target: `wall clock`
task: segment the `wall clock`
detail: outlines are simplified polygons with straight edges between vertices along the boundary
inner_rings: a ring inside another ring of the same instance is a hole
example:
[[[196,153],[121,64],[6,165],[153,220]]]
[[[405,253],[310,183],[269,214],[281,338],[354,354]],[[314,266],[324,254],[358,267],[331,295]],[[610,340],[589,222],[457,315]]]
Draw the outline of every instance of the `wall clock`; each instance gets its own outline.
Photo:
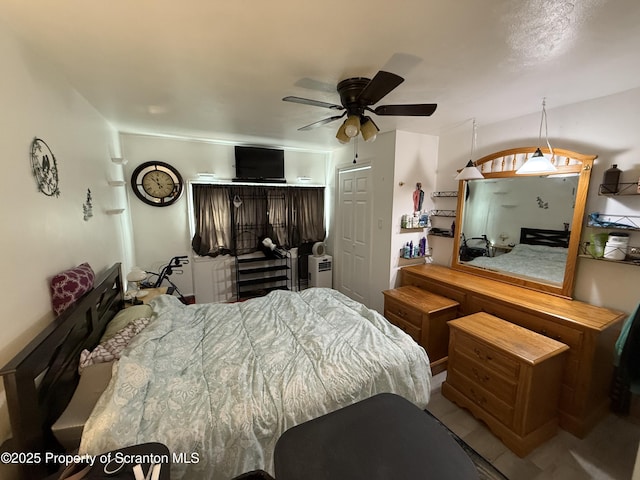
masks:
[[[31,144],[31,161],[32,171],[36,179],[39,191],[48,196],[60,196],[60,191],[58,185],[58,173],[57,162],[53,153],[44,140],[35,137]]]
[[[181,175],[174,167],[166,163],[158,161],[151,161],[140,164],[132,173],[131,186],[136,196],[145,203],[152,206],[162,207],[170,205],[176,202],[180,197],[182,193],[184,183]]]

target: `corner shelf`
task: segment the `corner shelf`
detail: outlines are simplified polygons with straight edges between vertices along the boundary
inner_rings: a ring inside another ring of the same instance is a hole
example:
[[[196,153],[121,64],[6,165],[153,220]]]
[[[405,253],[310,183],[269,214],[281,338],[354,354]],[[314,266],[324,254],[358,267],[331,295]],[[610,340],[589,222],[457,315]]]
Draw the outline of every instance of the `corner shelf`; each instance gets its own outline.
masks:
[[[430,236],[434,236],[448,238],[453,238],[453,233],[452,235],[451,230],[435,228],[431,228],[429,232],[427,234]]]
[[[640,216],[630,215],[616,215],[599,214],[597,223],[589,215],[586,227],[606,229],[616,229],[634,231],[640,231]]]
[[[401,227],[400,232],[401,233],[414,233],[423,231],[425,228],[429,228],[425,226],[423,227],[415,227],[409,228]]]
[[[453,197],[457,197],[458,193],[457,191],[440,191],[438,192],[432,192],[431,195],[432,198],[439,198],[446,197],[450,198]]]
[[[418,264],[422,264],[426,258],[430,258],[432,256],[430,255],[422,255],[424,256],[420,256],[412,257],[408,258],[400,256],[398,265],[401,266],[405,266]]]
[[[434,209],[429,212],[430,217],[431,216],[438,217],[456,217],[456,211],[454,210],[442,210]]]
[[[108,209],[106,210],[106,214],[111,215],[118,215],[123,213],[124,212],[124,208],[118,208],[116,209]]]
[[[591,244],[588,242],[581,242],[579,249],[579,257],[612,263],[615,263],[631,265],[640,266],[640,247],[628,245],[626,256],[624,260],[619,260],[611,259],[603,257],[597,257],[590,253],[589,248]],[[628,252],[632,250],[636,252],[637,258],[633,256],[629,256]]]
[[[638,183],[626,183],[618,183],[618,192],[603,191],[604,185],[606,184],[600,184],[599,186],[598,195],[603,196],[613,196],[640,195],[640,191],[638,191],[639,185]]]

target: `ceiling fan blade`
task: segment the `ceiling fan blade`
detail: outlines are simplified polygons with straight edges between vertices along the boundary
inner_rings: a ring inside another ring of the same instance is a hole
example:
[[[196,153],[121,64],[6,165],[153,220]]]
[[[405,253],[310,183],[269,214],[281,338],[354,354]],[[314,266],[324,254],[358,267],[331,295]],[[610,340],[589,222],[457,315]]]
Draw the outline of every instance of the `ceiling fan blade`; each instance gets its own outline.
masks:
[[[410,116],[429,116],[433,114],[437,108],[437,104],[407,104],[403,105],[383,105],[373,109],[368,109],[378,115]]]
[[[309,99],[293,96],[288,96],[281,99],[284,101],[314,106],[320,107],[337,110],[343,110],[344,108],[343,106],[315,100]]]
[[[304,131],[313,129],[329,123],[339,119],[345,116],[347,112],[345,112],[341,115],[326,118],[308,125],[307,125],[297,129],[300,131]]]
[[[364,88],[358,96],[357,101],[362,105],[373,105],[379,101],[404,81],[403,78],[395,74],[380,70],[374,77]]]

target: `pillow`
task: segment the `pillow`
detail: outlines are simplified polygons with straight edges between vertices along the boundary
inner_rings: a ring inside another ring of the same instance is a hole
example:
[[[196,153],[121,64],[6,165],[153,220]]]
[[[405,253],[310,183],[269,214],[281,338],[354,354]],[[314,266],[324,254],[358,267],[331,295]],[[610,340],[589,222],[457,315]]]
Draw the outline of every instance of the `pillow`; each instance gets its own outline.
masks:
[[[87,292],[92,289],[95,276],[94,271],[88,263],[84,263],[74,268],[59,273],[52,278],[50,282],[50,288],[52,300],[52,307],[55,314],[58,315],[68,308],[72,304]]]
[[[119,359],[123,350],[137,334],[145,328],[150,322],[151,318],[138,318],[131,322],[119,331],[111,338],[95,347],[94,351],[83,350],[80,355],[80,360],[78,370],[80,374],[87,366],[95,364],[108,362]]]
[[[111,378],[113,362],[91,365],[85,368],[71,400],[62,414],[51,427],[56,439],[70,452],[75,451],[79,445],[83,428],[99,398],[106,388]]]
[[[100,340],[100,343],[104,342],[110,339],[119,331],[131,322],[139,318],[150,318],[153,312],[151,306],[145,304],[141,305],[136,305],[128,307],[118,312],[112,320],[108,324]]]

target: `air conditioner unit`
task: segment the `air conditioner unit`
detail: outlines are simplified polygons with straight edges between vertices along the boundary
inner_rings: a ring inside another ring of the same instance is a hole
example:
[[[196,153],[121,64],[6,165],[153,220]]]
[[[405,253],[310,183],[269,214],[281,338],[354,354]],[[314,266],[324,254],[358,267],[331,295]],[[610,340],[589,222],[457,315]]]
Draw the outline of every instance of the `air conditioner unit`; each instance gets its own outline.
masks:
[[[324,255],[320,256],[308,256],[308,283],[309,287],[319,287],[332,288],[332,257],[328,255]]]

